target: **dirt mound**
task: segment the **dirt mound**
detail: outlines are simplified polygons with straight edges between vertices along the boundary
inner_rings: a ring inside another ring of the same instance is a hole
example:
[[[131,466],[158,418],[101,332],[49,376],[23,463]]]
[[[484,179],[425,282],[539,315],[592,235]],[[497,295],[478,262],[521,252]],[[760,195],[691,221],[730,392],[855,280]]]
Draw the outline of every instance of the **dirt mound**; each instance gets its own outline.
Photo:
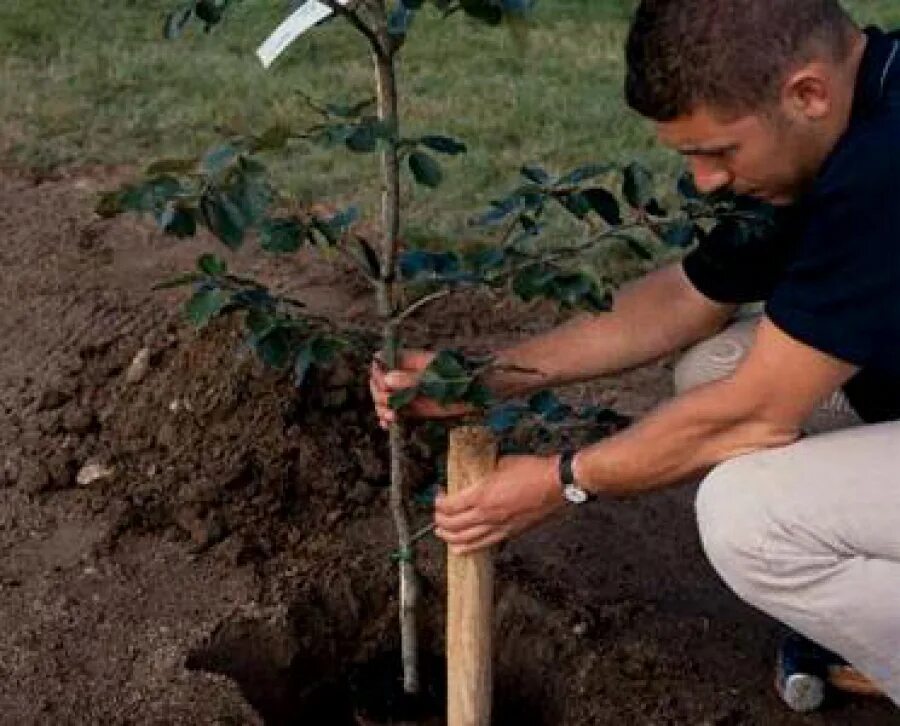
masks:
[[[165,241],[138,220],[99,221],[91,213],[93,194],[122,178],[120,169],[79,170],[44,176],[0,175],[0,394],[0,563],[0,668],[0,712],[8,723],[340,723],[355,666],[377,661],[397,646],[392,533],[385,503],[386,437],[375,425],[365,387],[366,360],[350,358],[309,391],[297,391],[285,377],[265,371],[246,353],[235,327],[225,320],[197,334],[179,321],[176,293],[153,293],[152,283],[190,266],[205,244]],[[504,549],[497,558],[497,724],[697,724],[888,723],[892,713],[885,704],[848,704],[808,720],[786,714],[770,691],[774,625],[740,605],[716,582],[698,550],[688,489],[630,502],[609,502],[574,513]],[[418,323],[409,341],[482,347],[548,326],[558,318],[550,308],[495,304],[489,298],[454,301],[452,318],[433,314]],[[360,325],[369,321],[368,291],[353,284],[346,273],[302,257],[277,263],[241,253],[232,265],[302,297],[314,310]],[[578,399],[638,413],[668,393],[667,370],[659,366],[571,392]],[[443,649],[443,550],[433,540],[422,544],[423,643],[438,658]],[[435,479],[435,463],[429,438],[419,432],[408,463],[412,479],[424,487]],[[416,508],[416,523],[428,521],[427,505]]]

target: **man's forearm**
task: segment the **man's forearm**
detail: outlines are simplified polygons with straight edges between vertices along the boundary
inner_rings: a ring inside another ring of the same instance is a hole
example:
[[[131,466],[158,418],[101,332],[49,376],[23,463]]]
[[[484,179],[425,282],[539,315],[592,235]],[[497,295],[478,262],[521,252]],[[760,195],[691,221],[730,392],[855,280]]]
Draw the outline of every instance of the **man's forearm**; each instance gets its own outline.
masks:
[[[757,406],[740,402],[749,399],[734,391],[735,383],[727,378],[696,389],[662,406],[632,428],[580,452],[576,461],[576,477],[590,490],[600,494],[624,495],[662,488],[701,473],[730,458],[755,451],[790,444],[799,437],[797,426],[776,423]]]
[[[642,365],[669,354],[714,333],[724,324],[733,308],[718,306],[704,299],[684,277],[679,264],[653,273],[624,288],[616,298],[613,312],[581,317],[555,329],[500,352],[497,356],[499,367],[487,384],[501,397],[520,396],[539,389],[580,382]]]

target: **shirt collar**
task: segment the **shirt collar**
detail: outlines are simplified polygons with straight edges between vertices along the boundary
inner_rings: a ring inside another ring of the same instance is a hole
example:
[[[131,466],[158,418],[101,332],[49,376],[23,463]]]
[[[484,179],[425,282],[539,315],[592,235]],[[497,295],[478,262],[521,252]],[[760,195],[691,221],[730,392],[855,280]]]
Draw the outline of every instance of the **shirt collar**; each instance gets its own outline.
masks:
[[[883,100],[887,83],[892,72],[900,72],[900,39],[886,34],[877,27],[871,26],[865,29],[868,40],[858,74],[854,97],[853,116],[857,117],[867,115],[877,109]]]

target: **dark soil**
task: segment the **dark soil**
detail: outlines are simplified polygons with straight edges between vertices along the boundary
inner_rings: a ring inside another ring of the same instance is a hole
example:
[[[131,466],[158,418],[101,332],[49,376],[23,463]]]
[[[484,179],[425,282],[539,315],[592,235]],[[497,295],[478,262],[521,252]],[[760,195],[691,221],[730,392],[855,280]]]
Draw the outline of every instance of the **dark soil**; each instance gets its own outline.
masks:
[[[239,336],[226,320],[198,334],[180,322],[177,293],[153,293],[151,283],[190,266],[208,242],[178,243],[161,238],[138,220],[101,221],[92,215],[93,195],[122,177],[117,169],[84,169],[41,176],[8,171],[0,177],[0,460],[0,722],[11,724],[340,724],[361,665],[376,662],[397,647],[391,530],[385,502],[386,444],[366,401],[365,360],[349,360],[308,391],[298,391],[244,354]],[[846,701],[808,718],[787,713],[772,692],[772,657],[779,626],[739,603],[716,579],[699,550],[692,513],[691,486],[638,500],[607,502],[573,512],[499,552],[496,603],[496,724],[889,724],[897,714],[884,702]],[[468,298],[419,325],[413,341],[486,347],[549,327],[558,320],[550,309]],[[242,253],[232,265],[303,297],[314,309],[363,326],[368,319],[368,293],[342,272],[303,258],[273,262]],[[568,392],[573,399],[611,405],[638,415],[669,394],[667,367],[660,365]],[[422,545],[424,646],[432,654],[442,652],[443,551],[433,540]],[[433,450],[420,433],[407,465],[423,487],[434,479]],[[429,511],[420,506],[415,517],[426,523]]]

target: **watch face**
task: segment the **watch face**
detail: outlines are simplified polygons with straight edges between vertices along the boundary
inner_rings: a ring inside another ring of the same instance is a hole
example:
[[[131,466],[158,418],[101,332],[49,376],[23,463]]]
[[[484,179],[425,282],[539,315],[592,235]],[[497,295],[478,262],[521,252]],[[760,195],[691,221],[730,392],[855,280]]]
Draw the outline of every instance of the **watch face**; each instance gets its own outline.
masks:
[[[571,503],[576,504],[583,504],[587,502],[589,498],[589,496],[587,492],[575,486],[569,486],[565,488],[564,493],[565,498]]]

